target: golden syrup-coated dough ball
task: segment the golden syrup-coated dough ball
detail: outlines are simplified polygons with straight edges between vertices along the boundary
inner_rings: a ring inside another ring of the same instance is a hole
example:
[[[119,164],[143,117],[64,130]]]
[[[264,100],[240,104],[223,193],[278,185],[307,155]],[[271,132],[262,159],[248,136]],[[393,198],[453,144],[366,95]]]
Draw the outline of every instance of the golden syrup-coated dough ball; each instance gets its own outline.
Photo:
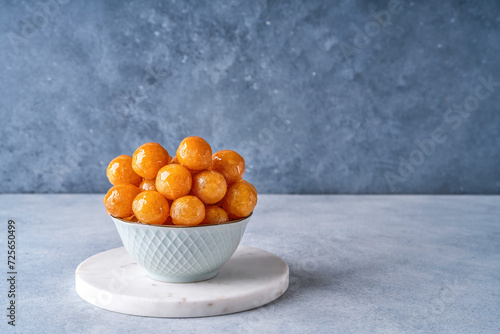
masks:
[[[168,164],[170,160],[167,150],[157,143],[147,143],[140,146],[134,153],[132,159],[132,166],[135,172],[144,178],[149,179],[154,179],[161,167],[162,167]]]
[[[177,199],[173,202],[171,207],[170,214],[172,216],[172,220],[175,225],[197,225],[201,223],[205,217],[205,206],[201,200],[194,196],[185,196]]]
[[[205,208],[205,218],[202,223],[203,224],[220,224],[229,221],[229,217],[225,210],[222,208],[216,205],[210,205]]]
[[[225,177],[226,181],[229,185],[242,179],[245,171],[245,162],[242,156],[236,152],[231,150],[222,150],[213,154],[212,159],[212,169],[220,173]]]
[[[227,184],[225,179],[223,175],[215,171],[211,170],[204,170],[194,175],[193,178],[192,193],[200,199],[206,204],[213,204],[218,202],[222,200],[227,190]]]
[[[248,184],[254,191],[257,196],[257,191],[254,185],[245,180],[241,180],[241,182]]]
[[[179,164],[170,164],[161,168],[158,172],[156,179],[155,185],[157,191],[165,197],[170,200],[174,200],[178,198],[186,195],[190,192],[192,185],[192,177],[190,171],[185,167]]]
[[[194,136],[184,138],[178,148],[176,154],[177,159],[179,163],[183,165],[190,170],[197,171],[211,168],[212,160],[212,151],[210,146],[203,138]]]
[[[236,219],[246,217],[252,213],[257,203],[257,194],[253,187],[247,182],[238,181],[229,186],[226,194],[222,202],[223,208],[228,214],[231,219]]]
[[[121,218],[126,218],[131,216],[134,214],[132,208],[132,203],[134,199],[140,192],[139,188],[131,184],[119,184],[111,187],[105,196],[103,200],[105,206],[108,213],[113,216]]]
[[[170,213],[170,209],[168,201],[161,194],[156,191],[143,191],[136,196],[132,204],[134,214],[140,222],[157,225],[162,224],[166,221]]]
[[[147,191],[152,190],[150,191],[155,191],[156,189],[155,182],[156,184],[156,179],[142,179],[142,181],[139,186],[139,189],[142,191]]]
[[[132,167],[132,157],[125,155],[120,155],[112,160],[108,165],[106,173],[108,179],[113,185],[124,184],[128,183],[137,186],[141,183],[142,177],[135,172]]]

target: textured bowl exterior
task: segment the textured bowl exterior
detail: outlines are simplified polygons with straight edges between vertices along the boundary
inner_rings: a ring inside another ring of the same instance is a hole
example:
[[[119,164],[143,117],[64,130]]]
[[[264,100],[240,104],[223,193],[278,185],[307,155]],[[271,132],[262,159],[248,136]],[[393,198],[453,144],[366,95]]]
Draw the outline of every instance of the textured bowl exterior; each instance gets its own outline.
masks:
[[[114,222],[123,243],[127,251],[148,274],[152,278],[160,281],[173,282],[193,282],[212,278],[217,274],[217,270],[229,259],[238,247],[250,217],[235,222],[217,225],[186,227],[178,227],[158,226],[127,222],[117,218],[111,217]]]

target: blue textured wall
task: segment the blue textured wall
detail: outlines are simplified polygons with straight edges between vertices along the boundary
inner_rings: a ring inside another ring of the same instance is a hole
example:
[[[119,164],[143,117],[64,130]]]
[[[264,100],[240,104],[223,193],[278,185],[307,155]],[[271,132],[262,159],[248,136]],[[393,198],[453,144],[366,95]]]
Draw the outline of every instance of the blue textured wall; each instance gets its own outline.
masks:
[[[215,150],[229,148],[241,152],[247,160],[247,178],[263,193],[500,193],[500,1],[407,2],[349,1],[209,1],[97,1],[10,1],[3,1],[0,13],[0,109],[1,129],[0,192],[105,192],[109,186],[104,172],[108,161],[118,154],[132,154],[135,147],[147,141],[160,142],[172,153],[182,138],[191,134],[205,137]]]

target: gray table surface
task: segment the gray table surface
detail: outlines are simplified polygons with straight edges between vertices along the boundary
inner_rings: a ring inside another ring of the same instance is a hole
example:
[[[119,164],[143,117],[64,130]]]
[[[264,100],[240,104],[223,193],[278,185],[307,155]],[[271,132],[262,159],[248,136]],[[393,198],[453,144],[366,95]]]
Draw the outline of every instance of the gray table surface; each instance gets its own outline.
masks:
[[[258,205],[241,244],[258,247],[281,256],[290,265],[290,287],[282,297],[267,306],[245,312],[217,317],[182,319],[164,319],[129,316],[100,309],[85,302],[75,293],[74,272],[80,262],[97,253],[122,245],[112,222],[105,214],[101,195],[0,195],[1,237],[3,248],[7,248],[7,219],[14,219],[17,224],[17,331],[24,333],[210,333],[214,332],[243,333],[494,333],[500,333],[500,196],[338,196],[260,195]],[[6,280],[2,279],[0,297],[3,313],[8,302]],[[1,318],[0,332],[12,331],[4,314]],[[4,273],[8,272],[6,260],[0,261]]]

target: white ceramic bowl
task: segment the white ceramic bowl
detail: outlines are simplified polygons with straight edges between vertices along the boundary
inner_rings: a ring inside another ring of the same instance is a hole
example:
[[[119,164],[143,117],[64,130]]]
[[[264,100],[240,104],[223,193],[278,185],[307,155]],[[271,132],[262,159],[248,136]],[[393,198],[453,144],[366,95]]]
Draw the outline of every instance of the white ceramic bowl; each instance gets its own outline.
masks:
[[[118,218],[112,217],[121,239],[127,251],[147,273],[152,278],[160,281],[185,283],[205,280],[214,277],[217,273],[219,268],[233,255],[239,244],[251,215],[242,219],[221,224],[213,225],[183,226],[161,225],[150,225],[128,221]]]

